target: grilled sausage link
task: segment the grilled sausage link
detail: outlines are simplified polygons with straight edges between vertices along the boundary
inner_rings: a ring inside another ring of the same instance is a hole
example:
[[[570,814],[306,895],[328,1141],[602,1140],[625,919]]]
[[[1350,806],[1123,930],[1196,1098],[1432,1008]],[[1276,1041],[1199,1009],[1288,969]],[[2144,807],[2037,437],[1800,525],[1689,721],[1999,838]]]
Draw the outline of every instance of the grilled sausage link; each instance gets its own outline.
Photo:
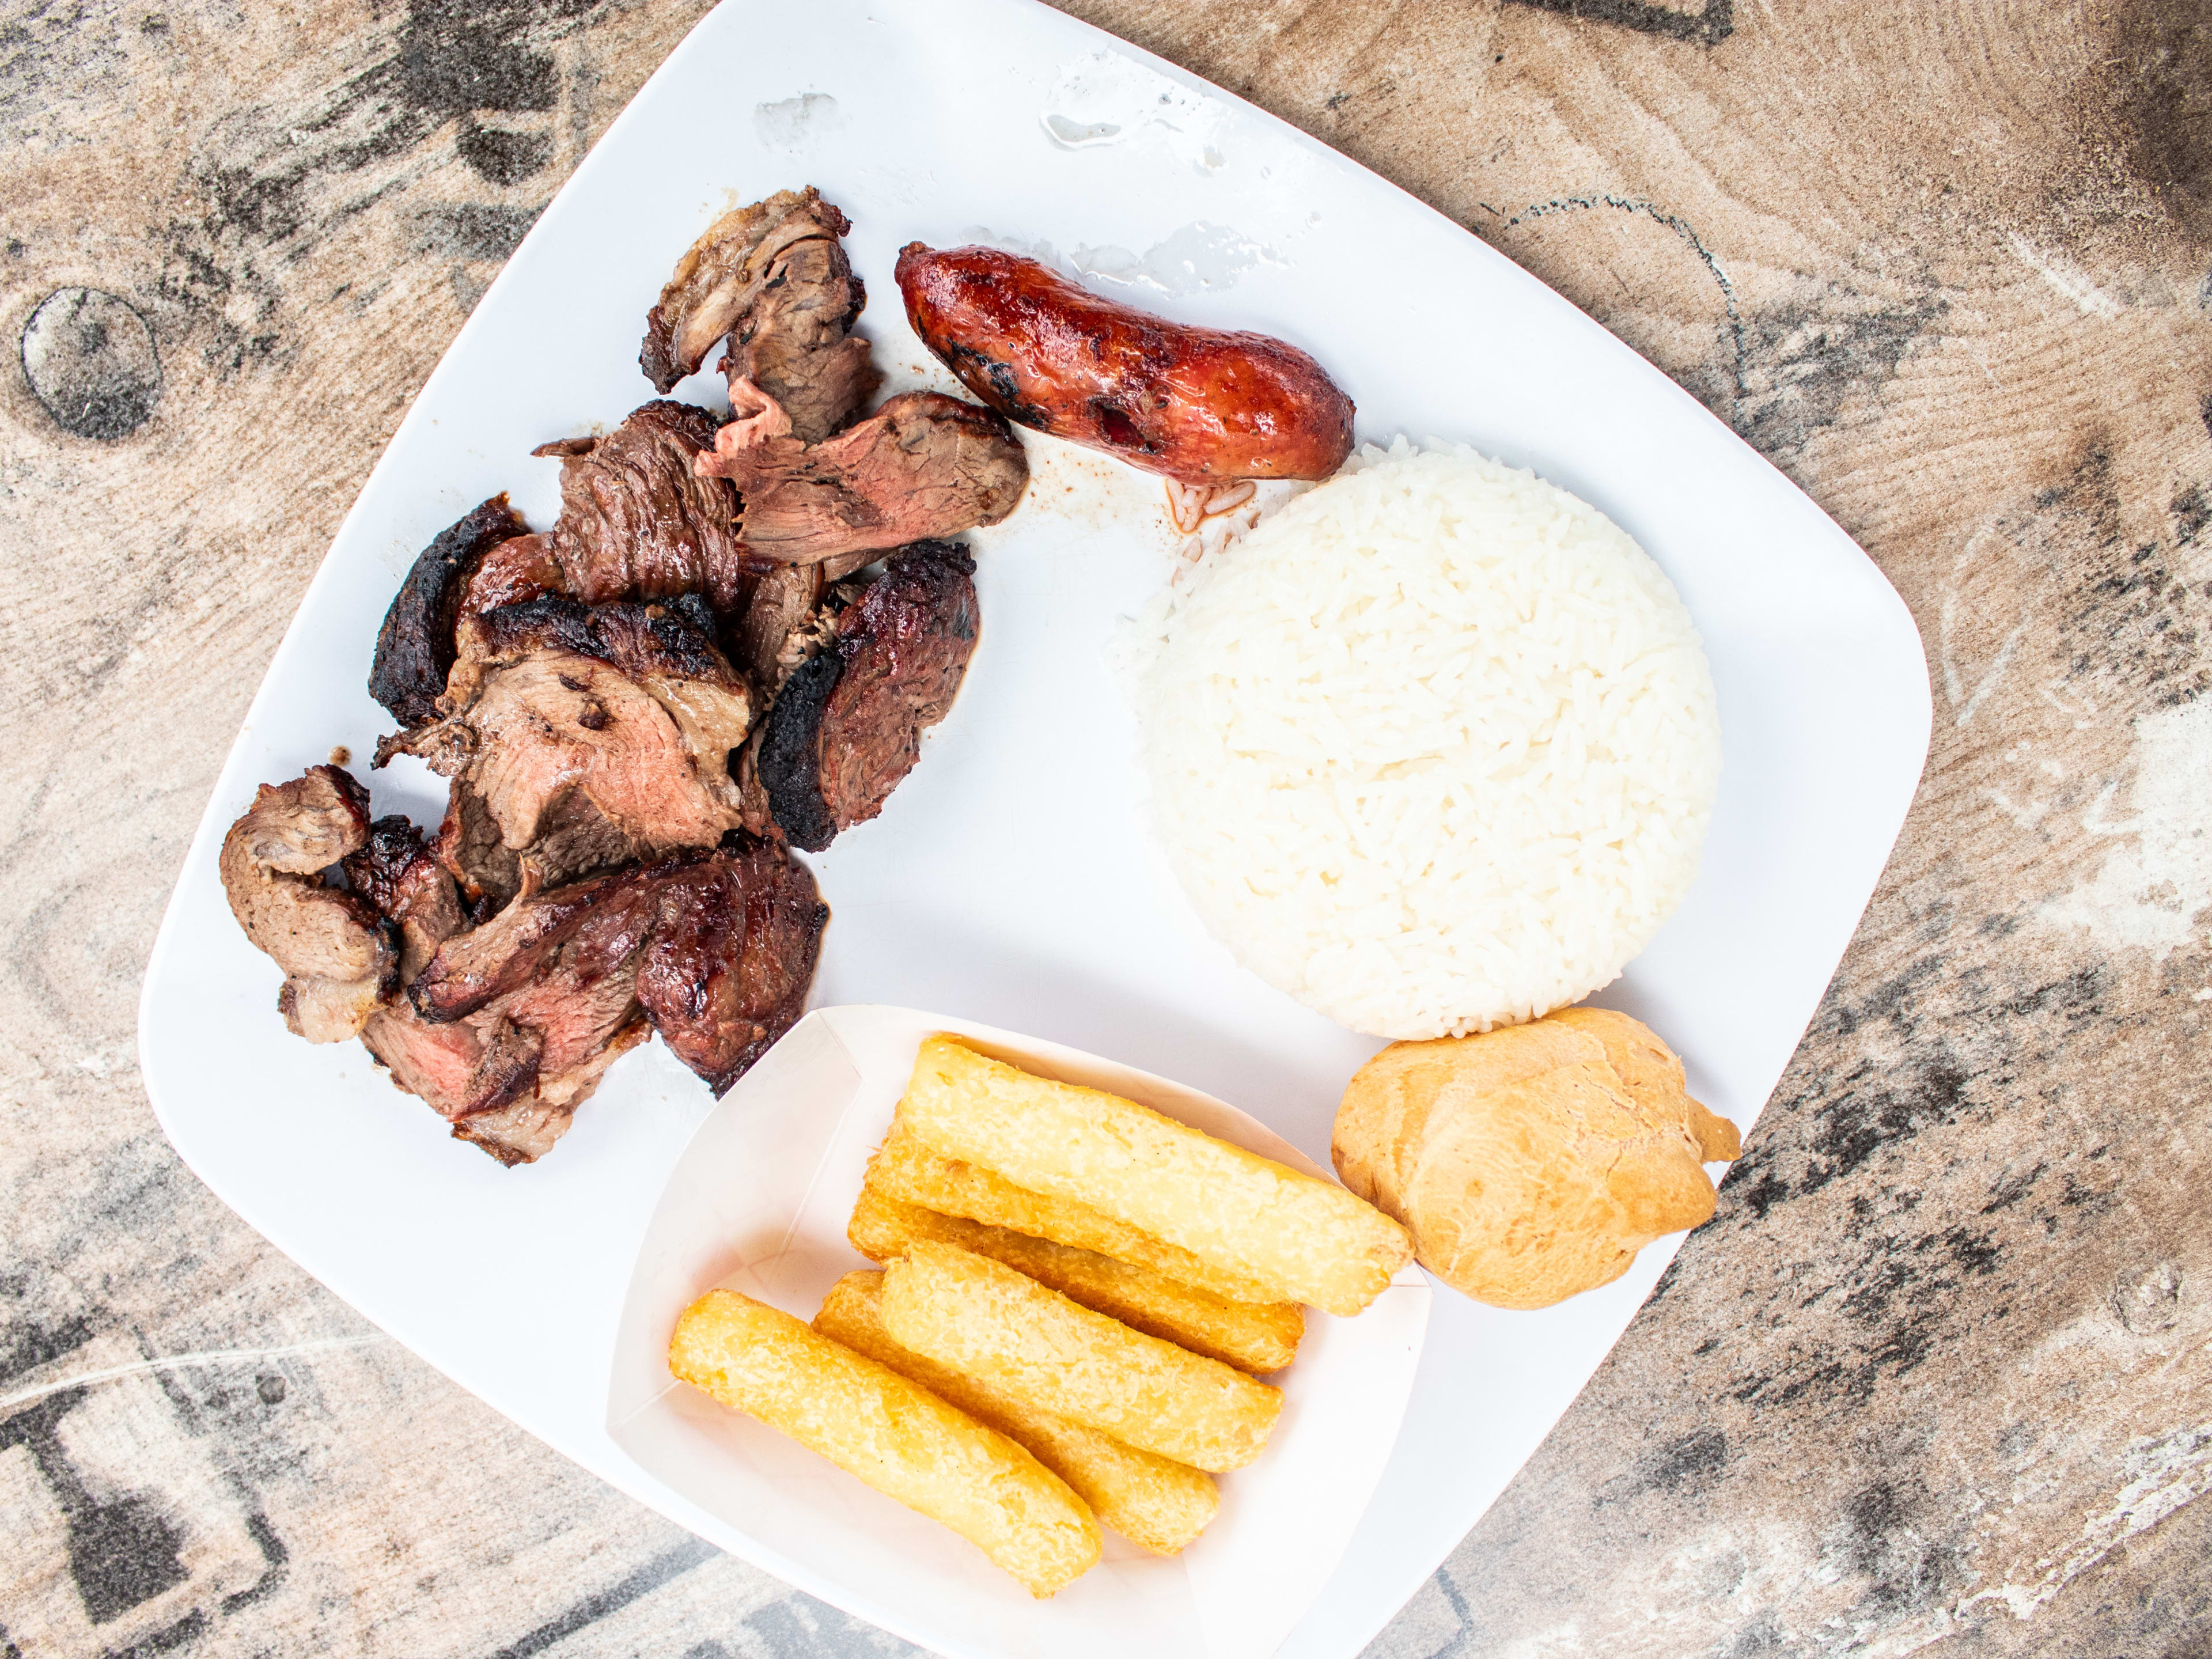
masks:
[[[1341,465],[1352,447],[1353,405],[1310,356],[1264,334],[1179,325],[1091,293],[1035,260],[976,245],[940,252],[917,242],[902,249],[895,270],[909,319],[921,339],[979,398],[1015,422],[1115,454],[1135,466],[1183,482],[1327,478]]]

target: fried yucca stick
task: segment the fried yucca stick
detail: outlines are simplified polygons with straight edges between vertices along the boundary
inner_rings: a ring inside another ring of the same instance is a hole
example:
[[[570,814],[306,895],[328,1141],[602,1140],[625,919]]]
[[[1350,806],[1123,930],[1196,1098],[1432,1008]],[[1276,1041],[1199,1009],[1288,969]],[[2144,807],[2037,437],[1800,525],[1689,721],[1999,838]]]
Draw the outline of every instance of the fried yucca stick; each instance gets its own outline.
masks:
[[[1241,1468],[1259,1455],[1281,1408],[1282,1393],[1222,1364],[1141,1334],[1079,1304],[1003,1264],[945,1243],[917,1241],[885,1268],[881,1305],[884,1327],[900,1345],[1042,1407],[1168,1458],[1215,1473]]]
[[[695,1301],[680,1316],[671,1340],[669,1364],[676,1376],[806,1446],[876,1489],[968,1538],[1039,1598],[1051,1595],[1097,1563],[1103,1548],[1098,1526],[1084,1501],[1024,1449],[896,1371],[817,1334],[792,1316],[733,1291],[716,1290]]]
[[[1339,1185],[1304,1175],[1106,1092],[1037,1078],[939,1036],[924,1041],[896,1119],[911,1134],[945,1156],[981,1165],[1030,1191],[1072,1199],[1269,1288],[1269,1299],[1302,1301],[1340,1316],[1358,1313],[1413,1256],[1406,1230]]]
[[[1296,1303],[1257,1304],[1228,1301],[1154,1272],[1099,1254],[920,1206],[885,1194],[871,1183],[864,1186],[848,1224],[848,1239],[863,1254],[881,1263],[895,1258],[916,1239],[948,1243],[1006,1263],[1081,1304],[1141,1331],[1257,1375],[1290,1364],[1304,1331],[1304,1314]]]
[[[1280,1300],[1266,1285],[1249,1277],[1227,1271],[1076,1200],[1030,1191],[973,1162],[943,1155],[896,1121],[869,1166],[867,1182],[887,1196],[920,1207],[1084,1249],[1143,1267],[1227,1300],[1267,1304]]]
[[[979,1420],[1019,1443],[1088,1503],[1102,1522],[1153,1553],[1172,1556],[1197,1537],[1218,1508],[1218,1493],[1207,1474],[1030,1404],[981,1379],[960,1373],[905,1348],[891,1337],[881,1321],[881,1273],[854,1272],[833,1286],[813,1324],[817,1332],[904,1375]]]

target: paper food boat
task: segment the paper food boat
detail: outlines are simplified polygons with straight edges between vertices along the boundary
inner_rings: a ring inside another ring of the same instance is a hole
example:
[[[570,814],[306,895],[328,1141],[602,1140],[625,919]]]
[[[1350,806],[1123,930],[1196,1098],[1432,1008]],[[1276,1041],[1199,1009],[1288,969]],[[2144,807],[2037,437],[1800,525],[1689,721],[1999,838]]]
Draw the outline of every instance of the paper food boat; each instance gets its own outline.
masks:
[[[1307,1173],[1332,1178],[1255,1119],[1205,1094],[1095,1056],[963,1020],[886,1006],[842,1006],[811,1012],[738,1085],[700,1127],[669,1179],[646,1234],[620,1318],[607,1408],[608,1433],[643,1469],[712,1517],[702,1536],[845,1610],[955,1659],[1257,1659],[1279,1647],[1330,1577],[1389,1460],[1413,1385],[1432,1294],[1420,1270],[1409,1267],[1355,1320],[1307,1310],[1307,1333],[1293,1366],[1269,1378],[1287,1397],[1267,1449],[1252,1466],[1218,1478],[1222,1509],[1201,1538],[1176,1559],[1153,1558],[1108,1531],[1102,1564],[1050,1601],[1037,1601],[969,1544],[773,1431],[675,1381],[665,1363],[669,1334],[680,1310],[710,1287],[731,1287],[807,1319],[840,1275],[870,1265],[848,1245],[844,1231],[869,1156],[886,1132],[923,1038],[941,1030],[1036,1074],[1114,1091],[1194,1127]]]

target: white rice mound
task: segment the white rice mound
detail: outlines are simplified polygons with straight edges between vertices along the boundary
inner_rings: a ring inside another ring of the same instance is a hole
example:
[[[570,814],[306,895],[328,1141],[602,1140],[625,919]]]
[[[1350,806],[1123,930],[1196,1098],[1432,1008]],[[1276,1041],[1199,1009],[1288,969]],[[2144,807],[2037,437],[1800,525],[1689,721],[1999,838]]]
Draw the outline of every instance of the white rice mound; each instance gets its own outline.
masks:
[[[1693,879],[1717,787],[1721,750],[1713,682],[1698,633],[1670,582],[1628,535],[1578,497],[1458,445],[1415,448],[1401,439],[1387,452],[1369,446],[1330,481],[1291,501],[1154,602],[1136,624],[1130,655],[1155,817],[1175,872],[1206,924],[1253,972],[1341,1024],[1382,1037],[1414,1039],[1486,1030],[1571,1005],[1613,980],[1682,901]]]

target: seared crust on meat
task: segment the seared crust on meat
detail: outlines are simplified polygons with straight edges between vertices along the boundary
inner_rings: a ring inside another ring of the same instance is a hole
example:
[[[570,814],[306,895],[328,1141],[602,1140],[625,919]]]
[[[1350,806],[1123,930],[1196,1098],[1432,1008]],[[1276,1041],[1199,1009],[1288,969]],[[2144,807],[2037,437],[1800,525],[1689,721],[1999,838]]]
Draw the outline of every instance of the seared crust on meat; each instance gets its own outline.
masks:
[[[703,409],[665,400],[642,404],[611,434],[549,442],[532,453],[562,459],[562,508],[551,538],[563,591],[587,603],[706,592],[719,610],[734,606],[742,589],[741,553],[736,527],[738,501],[726,481],[694,468],[696,459],[714,447],[717,422]]]
[[[485,674],[539,652],[554,651],[598,659],[640,681],[656,677],[703,684],[744,699],[746,689],[697,617],[678,605],[622,603],[587,605],[567,598],[549,595],[494,610],[468,620],[465,654],[447,687],[450,702],[463,708],[480,696]]]
[[[782,407],[801,440],[814,442],[836,430],[866,402],[878,378],[869,363],[866,342],[849,333],[866,300],[839,240],[851,228],[844,216],[811,188],[784,192],[722,216],[684,253],[649,317],[639,363],[647,377],[664,396],[699,367],[718,340],[731,339],[721,368],[732,383],[748,382]]]
[[[412,565],[380,624],[368,684],[369,694],[405,726],[419,726],[436,718],[435,699],[441,693],[455,656],[454,630],[464,591],[482,559],[498,545],[528,535],[528,528],[503,493],[485,501],[436,536]]]
[[[981,400],[1018,423],[1110,453],[1144,470],[1191,482],[1253,478],[1322,479],[1334,473],[1351,451],[1354,406],[1313,358],[1286,343],[1255,332],[1200,328],[1171,323],[1089,291],[1037,261],[983,246],[937,252],[916,241],[902,249],[895,269],[908,318],[921,340]]]
[[[753,760],[775,823],[793,846],[817,852],[830,845],[839,828],[822,793],[821,721],[844,665],[837,652],[827,651],[805,662],[787,679],[765,721]]]
[[[877,816],[890,793],[918,761],[921,734],[949,712],[980,632],[972,561],[957,544],[925,541],[902,550],[838,617],[830,647],[791,674],[767,716],[753,762],[775,820],[794,845],[812,851],[826,847],[837,832]]]
[[[893,397],[867,419],[820,443],[806,444],[794,434],[761,437],[739,421],[720,429],[714,453],[698,458],[699,470],[733,482],[742,499],[741,535],[747,555],[782,563],[811,563],[894,547],[999,522],[1015,509],[1029,479],[1026,455],[1005,419],[991,410],[934,392],[917,392]]]

